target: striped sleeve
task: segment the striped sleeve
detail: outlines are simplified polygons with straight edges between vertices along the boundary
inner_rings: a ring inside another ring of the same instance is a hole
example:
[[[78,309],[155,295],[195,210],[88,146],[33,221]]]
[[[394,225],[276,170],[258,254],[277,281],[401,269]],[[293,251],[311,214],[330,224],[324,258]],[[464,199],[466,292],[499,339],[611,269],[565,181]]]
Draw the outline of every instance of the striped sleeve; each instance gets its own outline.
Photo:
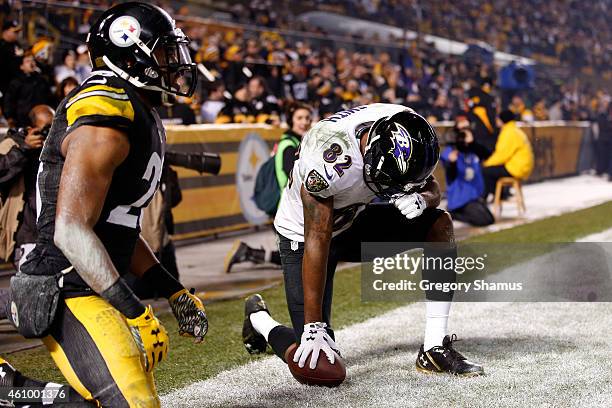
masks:
[[[134,120],[134,109],[128,95],[124,89],[101,85],[96,85],[85,88],[70,98],[66,105],[66,115],[68,127],[72,130],[80,126],[86,125],[102,127],[108,127],[123,130],[131,126]]]

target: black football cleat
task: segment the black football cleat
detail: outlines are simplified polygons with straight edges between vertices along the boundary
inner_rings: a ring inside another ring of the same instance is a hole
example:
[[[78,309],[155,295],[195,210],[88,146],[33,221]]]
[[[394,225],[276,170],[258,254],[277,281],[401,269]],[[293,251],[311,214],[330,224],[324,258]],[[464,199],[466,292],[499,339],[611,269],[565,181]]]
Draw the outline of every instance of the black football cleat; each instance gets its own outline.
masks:
[[[6,361],[0,356],[0,388],[10,388],[14,387],[15,377],[20,374]],[[11,401],[0,398],[0,407],[15,407]]]
[[[264,311],[269,314],[269,311],[262,297],[258,294],[253,294],[245,300],[245,316],[242,333],[243,342],[247,351],[251,354],[256,354],[265,353],[267,346],[267,342],[264,336],[257,332],[250,321],[250,315],[257,312]]]
[[[459,376],[477,376],[484,375],[484,370],[482,366],[471,362],[453,348],[453,342],[457,341],[457,337],[454,333],[452,336],[445,336],[443,340],[443,345],[433,347],[425,352],[422,344],[416,360],[416,369],[421,372],[430,374],[439,373],[444,373]]]
[[[236,240],[230,250],[227,254],[225,258],[224,269],[225,273],[230,273],[231,269],[234,264],[244,262],[248,260],[248,246],[244,243],[238,240]]]
[[[9,388],[14,386],[15,382],[15,378],[21,374],[14,368],[5,360],[0,356],[0,388]]]

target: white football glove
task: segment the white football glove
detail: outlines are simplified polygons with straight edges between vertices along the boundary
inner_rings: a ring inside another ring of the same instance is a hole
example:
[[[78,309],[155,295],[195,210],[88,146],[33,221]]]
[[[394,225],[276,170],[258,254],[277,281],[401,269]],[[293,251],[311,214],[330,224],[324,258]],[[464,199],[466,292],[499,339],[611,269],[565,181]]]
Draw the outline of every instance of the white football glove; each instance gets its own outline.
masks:
[[[403,215],[408,219],[413,219],[419,217],[423,213],[427,206],[427,205],[422,195],[418,193],[411,194],[396,194],[391,197],[391,203],[396,206]]]
[[[294,355],[293,361],[298,363],[299,368],[303,368],[309,355],[312,354],[309,365],[309,369],[315,369],[317,364],[319,355],[322,350],[325,353],[328,360],[331,364],[334,364],[335,359],[339,354],[336,344],[326,331],[327,324],[320,322],[310,323],[305,325],[300,344]]]

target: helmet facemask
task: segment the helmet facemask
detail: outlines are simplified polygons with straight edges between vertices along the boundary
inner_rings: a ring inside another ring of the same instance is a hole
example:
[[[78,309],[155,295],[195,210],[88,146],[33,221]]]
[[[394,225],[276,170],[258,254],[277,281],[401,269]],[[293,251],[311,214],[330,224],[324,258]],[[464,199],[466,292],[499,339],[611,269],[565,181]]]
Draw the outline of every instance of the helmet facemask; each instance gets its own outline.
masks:
[[[127,59],[121,64],[115,64],[106,54],[102,58],[104,64],[118,75],[138,88],[155,91],[159,91],[179,96],[190,97],[195,90],[197,79],[197,66],[191,60],[188,48],[189,40],[178,27],[173,32],[161,36],[146,44],[128,31],[124,32],[133,42],[132,47],[136,47],[131,58]],[[124,67],[118,66],[128,64]]]
[[[174,34],[161,37],[157,42],[152,50],[152,58],[155,60],[157,71],[156,73],[152,67],[149,73],[145,69],[145,74],[159,75],[159,80],[155,86],[161,90],[179,96],[191,96],[195,89],[197,78],[197,70],[196,65],[191,60],[188,47],[189,41],[187,37],[177,28]]]

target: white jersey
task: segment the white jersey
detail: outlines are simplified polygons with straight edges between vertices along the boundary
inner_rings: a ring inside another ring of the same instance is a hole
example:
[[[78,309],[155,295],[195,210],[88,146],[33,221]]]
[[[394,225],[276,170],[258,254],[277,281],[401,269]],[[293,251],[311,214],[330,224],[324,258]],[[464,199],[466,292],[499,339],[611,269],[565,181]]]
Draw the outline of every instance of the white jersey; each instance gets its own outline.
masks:
[[[363,157],[360,147],[360,142],[356,136],[356,130],[366,124],[370,124],[381,118],[386,117],[410,108],[401,105],[377,103],[358,107],[339,112],[319,122],[304,136],[301,144],[299,157],[295,164],[289,181],[283,192],[274,222],[275,229],[282,235],[292,241],[304,242],[304,226],[303,209],[300,193],[301,185],[313,195],[324,198],[333,196],[334,218],[333,236],[345,230],[352,224],[353,220],[376,195],[365,184],[363,176]]]

